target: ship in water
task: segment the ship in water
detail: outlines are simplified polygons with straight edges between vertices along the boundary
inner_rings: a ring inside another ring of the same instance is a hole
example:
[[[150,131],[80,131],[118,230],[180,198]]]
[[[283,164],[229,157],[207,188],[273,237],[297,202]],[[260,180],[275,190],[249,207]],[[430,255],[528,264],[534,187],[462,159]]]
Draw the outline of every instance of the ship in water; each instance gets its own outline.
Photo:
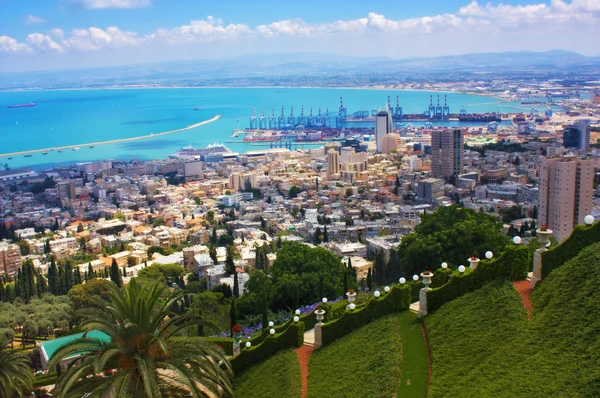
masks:
[[[462,122],[501,122],[502,120],[501,115],[494,112],[495,113],[472,114],[462,113],[458,116],[458,120]]]
[[[28,107],[32,107],[36,106],[36,104],[32,102],[31,103],[19,104],[12,105],[8,105],[7,108],[19,108]]]
[[[197,111],[198,110],[202,110],[202,107],[200,106],[197,107],[193,109]]]

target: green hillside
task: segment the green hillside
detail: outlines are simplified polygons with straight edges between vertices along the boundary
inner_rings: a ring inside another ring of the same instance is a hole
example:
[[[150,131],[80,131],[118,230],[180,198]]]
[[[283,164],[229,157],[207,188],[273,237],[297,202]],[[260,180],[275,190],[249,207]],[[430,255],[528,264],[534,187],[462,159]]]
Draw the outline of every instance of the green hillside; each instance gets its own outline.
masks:
[[[241,374],[235,377],[234,385],[237,398],[282,398],[280,397],[299,398],[301,395],[301,375],[299,361],[296,353],[291,349],[281,351],[272,357],[258,364],[253,366]]]
[[[393,314],[373,322],[334,342],[330,345],[314,352],[310,359],[309,372],[308,397],[319,398],[358,397],[390,397],[394,395],[401,377],[402,357],[402,342],[400,324],[400,314]]]
[[[430,397],[581,397],[598,396],[600,392],[600,288],[600,243],[587,248],[579,255],[551,273],[533,292],[533,320],[529,321],[518,294],[509,282],[495,282],[446,304],[425,320],[431,349],[433,374]]]

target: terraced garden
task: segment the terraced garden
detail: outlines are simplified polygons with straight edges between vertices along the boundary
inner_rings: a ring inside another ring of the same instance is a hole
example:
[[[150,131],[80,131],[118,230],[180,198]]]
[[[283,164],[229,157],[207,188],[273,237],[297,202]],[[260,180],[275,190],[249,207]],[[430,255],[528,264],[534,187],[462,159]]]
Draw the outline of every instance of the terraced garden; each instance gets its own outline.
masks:
[[[279,352],[271,358],[252,367],[235,377],[234,386],[237,398],[279,398],[283,397],[298,398],[301,396],[301,385],[300,366],[296,353],[291,349],[287,349]]]
[[[547,397],[555,396],[578,397],[598,396],[600,389],[600,301],[600,242],[585,249],[576,257],[553,271],[532,293],[533,315],[531,322],[527,320],[527,314],[517,293],[509,282],[494,282],[446,304],[425,319],[432,355],[432,373],[431,397]]]

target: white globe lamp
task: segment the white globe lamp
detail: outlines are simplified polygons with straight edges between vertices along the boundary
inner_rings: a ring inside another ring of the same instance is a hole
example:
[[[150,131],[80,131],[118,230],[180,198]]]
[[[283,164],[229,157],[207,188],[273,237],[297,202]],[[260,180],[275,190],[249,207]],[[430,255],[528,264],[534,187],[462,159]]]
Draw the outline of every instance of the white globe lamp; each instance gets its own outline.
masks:
[[[293,320],[295,321],[293,322],[298,322],[299,321],[299,317],[298,316],[294,316]]]
[[[274,325],[274,323],[275,322],[271,321],[268,323],[269,327],[273,327]]]
[[[296,315],[300,315],[301,312],[298,308],[295,312]]]
[[[493,253],[490,251],[488,251],[485,253],[485,257],[488,259],[492,259],[493,257]]]
[[[460,273],[464,273],[466,268],[465,267],[464,265],[460,265],[458,268],[458,269]]]
[[[404,284],[406,283],[406,279],[404,277],[400,277],[402,278],[399,278],[399,282],[400,284]]]
[[[415,274],[414,276],[413,274],[413,279],[414,281],[418,281],[419,277],[419,276]]]
[[[269,332],[272,336],[273,335],[275,334],[275,329],[271,328]]]
[[[348,306],[348,307],[350,310],[354,310],[356,306],[355,305],[354,303],[350,303]]]
[[[446,262],[443,262],[441,265],[441,266],[443,269],[447,269],[448,265]]]
[[[384,289],[385,292],[389,292],[390,291],[390,287],[389,286],[385,286]]]
[[[380,297],[380,292],[381,291],[377,290],[374,292],[374,296],[376,297]]]
[[[250,343],[249,341],[245,343],[246,348],[250,348],[251,346],[251,341]]]
[[[584,219],[585,224],[589,225],[593,224],[595,219],[594,218],[592,215],[586,215]]]
[[[513,239],[513,243],[517,245],[521,244],[522,240],[519,236],[515,236]]]
[[[327,298],[323,298],[322,301],[323,303],[327,303],[328,299]]]

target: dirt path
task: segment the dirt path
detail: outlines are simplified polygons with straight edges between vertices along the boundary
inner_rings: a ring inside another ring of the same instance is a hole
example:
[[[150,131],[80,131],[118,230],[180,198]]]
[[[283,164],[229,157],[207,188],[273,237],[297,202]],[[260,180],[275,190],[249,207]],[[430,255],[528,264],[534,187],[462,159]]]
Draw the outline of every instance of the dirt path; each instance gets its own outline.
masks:
[[[527,280],[523,280],[519,281],[512,281],[514,287],[520,295],[522,302],[527,311],[528,315],[528,319],[531,320],[532,310],[532,303],[530,297],[532,290],[530,286],[530,282]]]
[[[425,327],[423,323],[420,323],[421,330],[422,332],[426,347],[428,360],[428,387],[427,389],[429,394],[429,387],[431,386],[432,374],[432,366],[431,353],[428,338]]]
[[[298,356],[300,364],[302,381],[302,397],[306,398],[308,390],[308,362],[313,350],[312,346],[304,345],[299,348],[296,348],[295,351]]]

